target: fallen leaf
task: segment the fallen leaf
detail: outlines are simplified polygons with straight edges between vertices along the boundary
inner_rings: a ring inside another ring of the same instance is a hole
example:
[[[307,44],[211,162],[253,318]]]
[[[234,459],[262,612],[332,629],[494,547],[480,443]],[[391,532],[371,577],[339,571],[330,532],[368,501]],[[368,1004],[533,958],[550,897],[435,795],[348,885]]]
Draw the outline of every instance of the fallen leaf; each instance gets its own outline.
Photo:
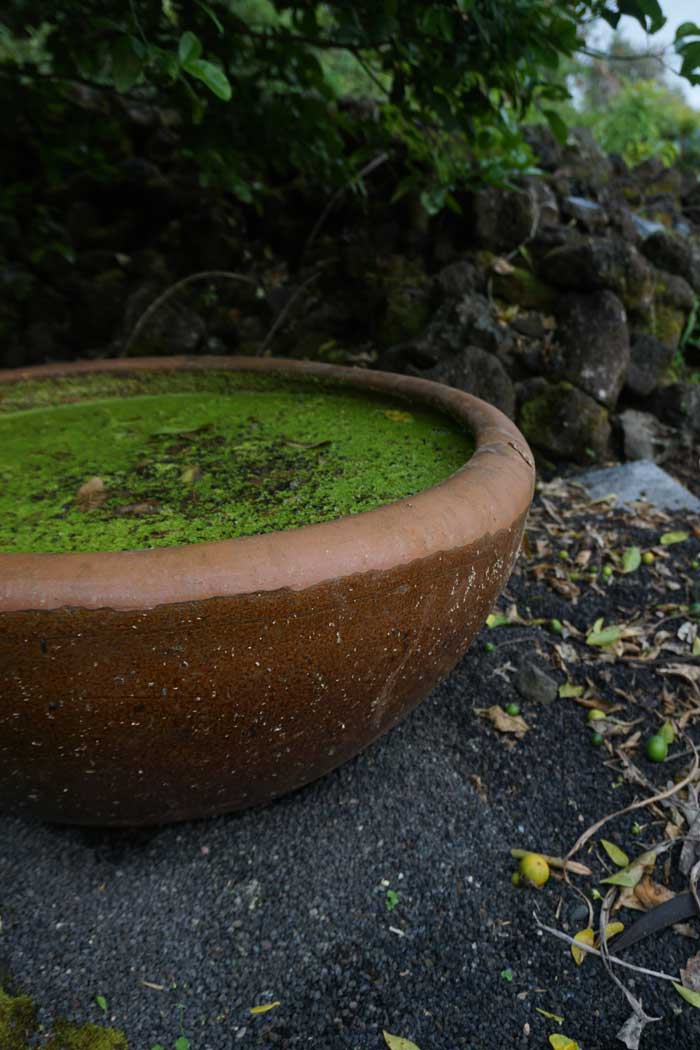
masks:
[[[281,1005],[280,1001],[276,1001],[271,1003],[258,1005],[250,1009],[250,1015],[258,1015],[263,1014]]]
[[[606,943],[624,930],[624,923],[618,921],[616,922],[608,923],[605,928],[605,935]],[[596,948],[600,947],[601,939],[598,934],[594,943]]]
[[[194,484],[202,476],[201,468],[195,464],[184,468],[180,475],[180,481],[184,484]]]
[[[667,546],[682,542],[689,538],[689,533],[684,531],[672,531],[663,534],[660,538],[660,545]]]
[[[76,497],[77,508],[81,511],[86,511],[98,507],[104,503],[107,498],[107,494],[103,479],[96,475],[85,482],[78,490]]]
[[[559,687],[559,698],[570,698],[583,696],[582,695],[584,691],[584,686],[571,683],[565,683]]]
[[[613,843],[601,838],[600,843],[610,859],[620,868],[626,868],[629,864],[629,858],[625,852]]]
[[[159,513],[161,508],[160,501],[156,500],[150,500],[142,502],[124,505],[115,509],[114,513],[121,516],[129,516],[142,517]]]
[[[521,716],[513,716],[509,715],[498,705],[493,705],[486,709],[475,709],[475,713],[488,718],[492,723],[497,731],[505,733],[511,733],[521,739],[530,728]]]
[[[700,1008],[700,991],[694,991],[685,987],[682,985],[674,982],[673,987],[688,1003],[696,1008]]]
[[[570,946],[571,953],[577,965],[580,966],[588,953],[576,946],[579,944],[583,944],[593,948],[595,941],[595,931],[591,928],[587,928],[574,935],[574,941],[578,943]]]
[[[621,635],[621,630],[619,626],[611,625],[606,628],[593,629],[586,637],[586,643],[590,646],[601,647],[605,647],[612,644],[620,639]]]
[[[559,1024],[562,1024],[564,1020],[564,1017],[547,1011],[541,1008],[535,1007],[536,1011],[546,1018],[554,1021]]]
[[[579,1050],[579,1044],[574,1040],[565,1035],[557,1033],[553,1033],[547,1039],[554,1050]]]
[[[637,547],[626,548],[623,554],[622,561],[622,567],[621,571],[626,575],[637,570],[641,564],[641,550]]]
[[[696,954],[688,959],[686,967],[680,969],[681,980],[684,987],[695,992],[700,992],[700,955]]]
[[[655,907],[673,898],[675,893],[662,885],[653,881],[647,873],[634,888],[634,894],[647,910]]]
[[[494,272],[499,275],[511,275],[515,270],[515,268],[506,258],[498,257],[493,260],[491,267]]]
[[[415,1043],[405,1038],[393,1035],[384,1030],[383,1029],[383,1034],[386,1045],[392,1050],[419,1050]]]

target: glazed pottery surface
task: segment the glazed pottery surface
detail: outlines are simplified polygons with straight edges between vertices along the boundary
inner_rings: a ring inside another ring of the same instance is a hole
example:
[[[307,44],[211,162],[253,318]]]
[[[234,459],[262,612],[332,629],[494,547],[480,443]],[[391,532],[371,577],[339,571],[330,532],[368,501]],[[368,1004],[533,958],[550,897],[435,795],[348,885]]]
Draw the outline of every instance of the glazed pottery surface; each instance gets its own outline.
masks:
[[[344,762],[402,719],[461,658],[507,580],[517,555],[535,480],[531,452],[518,430],[500,411],[469,395],[429,381],[377,372],[282,360],[216,357],[101,361],[0,372],[0,384],[49,376],[179,369],[234,369],[318,379],[436,409],[472,431],[477,451],[460,470],[436,486],[377,509],[315,525],[235,539],[148,550],[60,554],[0,553],[0,807],[61,822],[128,826],[186,819],[258,805],[304,784]]]

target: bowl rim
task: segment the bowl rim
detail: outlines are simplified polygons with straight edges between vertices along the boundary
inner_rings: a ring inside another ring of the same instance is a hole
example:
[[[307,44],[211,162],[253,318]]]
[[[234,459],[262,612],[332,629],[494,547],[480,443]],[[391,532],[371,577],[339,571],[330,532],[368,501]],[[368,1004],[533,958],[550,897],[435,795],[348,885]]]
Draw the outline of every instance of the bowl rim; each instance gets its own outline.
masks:
[[[519,526],[533,500],[535,474],[533,455],[519,430],[499,409],[463,391],[426,379],[380,371],[277,358],[206,355],[198,357],[174,357],[102,359],[0,370],[0,384],[91,373],[222,370],[258,372],[294,378],[317,377],[355,389],[394,397],[442,412],[471,431],[476,449],[470,458],[448,478],[415,494],[370,510],[324,522],[262,534],[160,548],[110,552],[33,553],[0,552],[0,613],[72,608],[146,611],[158,606],[287,589],[300,590],[359,573],[380,572],[446,551],[474,545],[477,554],[487,537]]]

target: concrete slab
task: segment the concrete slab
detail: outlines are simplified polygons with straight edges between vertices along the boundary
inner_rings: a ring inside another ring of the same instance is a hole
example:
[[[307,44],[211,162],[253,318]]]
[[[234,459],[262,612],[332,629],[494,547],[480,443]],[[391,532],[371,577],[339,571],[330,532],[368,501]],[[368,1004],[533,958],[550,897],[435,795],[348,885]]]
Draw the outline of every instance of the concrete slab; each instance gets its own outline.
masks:
[[[587,471],[576,476],[575,480],[582,485],[594,500],[614,493],[617,497],[617,506],[628,506],[631,502],[644,500],[659,508],[671,510],[688,510],[700,512],[700,500],[651,460],[637,460],[609,468]]]

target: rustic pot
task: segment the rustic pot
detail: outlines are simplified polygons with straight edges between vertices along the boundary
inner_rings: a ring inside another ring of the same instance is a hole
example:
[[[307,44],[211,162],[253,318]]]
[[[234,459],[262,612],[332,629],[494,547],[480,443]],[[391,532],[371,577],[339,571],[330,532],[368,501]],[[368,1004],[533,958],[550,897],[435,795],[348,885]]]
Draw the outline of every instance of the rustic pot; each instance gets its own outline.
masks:
[[[534,471],[530,450],[516,427],[498,410],[460,391],[412,377],[300,362],[217,357],[101,361],[0,372],[0,382],[92,372],[217,368],[319,377],[440,410],[471,429],[477,450],[462,468],[438,485],[379,509],[289,531],[160,549],[104,553],[40,554],[0,553],[0,807],[60,822],[125,826],[182,820],[261,804],[317,778],[352,757],[403,718],[458,661],[481,626],[513,568],[533,491]]]

